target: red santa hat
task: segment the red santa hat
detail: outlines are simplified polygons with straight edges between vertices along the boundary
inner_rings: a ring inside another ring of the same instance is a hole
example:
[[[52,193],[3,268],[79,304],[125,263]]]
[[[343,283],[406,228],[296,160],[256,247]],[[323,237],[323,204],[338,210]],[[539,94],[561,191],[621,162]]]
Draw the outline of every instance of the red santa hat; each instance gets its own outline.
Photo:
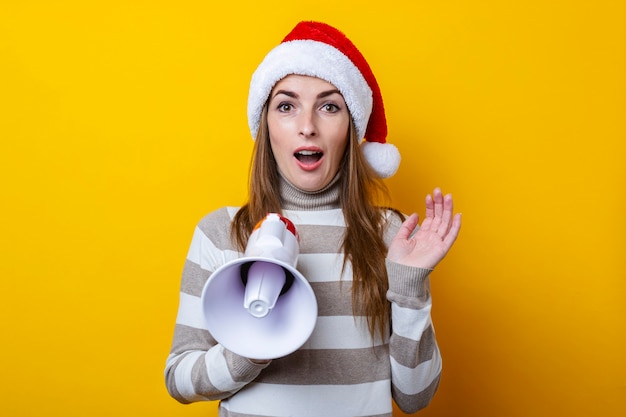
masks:
[[[366,60],[356,47],[342,32],[326,24],[317,22],[299,22],[280,44],[269,52],[253,74],[250,87],[248,103],[248,123],[254,139],[259,129],[262,110],[275,84],[288,75],[293,74],[310,76],[322,79],[332,84],[341,92],[351,114],[358,136],[365,139],[360,145],[366,160],[379,177],[386,178],[393,176],[399,167],[400,157],[398,149],[393,145],[386,142],[387,130],[386,120],[381,92],[373,73]]]

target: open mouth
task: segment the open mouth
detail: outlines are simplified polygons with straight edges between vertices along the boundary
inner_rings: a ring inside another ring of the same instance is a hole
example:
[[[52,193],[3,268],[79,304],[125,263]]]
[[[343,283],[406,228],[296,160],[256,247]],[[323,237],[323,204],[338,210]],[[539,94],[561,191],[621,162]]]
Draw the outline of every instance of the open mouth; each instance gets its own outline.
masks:
[[[322,152],[305,150],[295,152],[294,157],[303,164],[307,165],[316,163],[322,158],[323,154]]]

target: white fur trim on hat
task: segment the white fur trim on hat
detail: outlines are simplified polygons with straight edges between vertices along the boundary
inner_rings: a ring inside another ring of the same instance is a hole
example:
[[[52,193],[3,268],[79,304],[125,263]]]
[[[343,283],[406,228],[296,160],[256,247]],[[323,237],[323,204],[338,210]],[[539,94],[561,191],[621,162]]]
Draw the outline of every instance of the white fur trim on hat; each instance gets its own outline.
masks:
[[[311,40],[295,40],[282,43],[271,50],[253,74],[250,86],[247,111],[249,128],[254,139],[259,129],[262,110],[275,84],[288,75],[293,74],[316,77],[324,80],[335,86],[341,93],[352,116],[359,139],[364,138],[373,104],[372,91],[360,71],[348,57],[335,48],[325,43]]]
[[[395,145],[389,143],[381,144],[383,143],[363,141],[360,146],[365,158],[373,170],[382,178],[388,178],[394,175],[397,171],[399,167],[401,157],[399,151]]]

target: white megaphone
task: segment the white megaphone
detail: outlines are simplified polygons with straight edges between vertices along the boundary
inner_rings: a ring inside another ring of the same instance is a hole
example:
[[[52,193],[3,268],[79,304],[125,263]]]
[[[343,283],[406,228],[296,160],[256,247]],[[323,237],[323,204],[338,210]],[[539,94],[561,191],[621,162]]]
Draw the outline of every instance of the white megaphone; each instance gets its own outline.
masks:
[[[263,360],[283,357],[295,351],[307,341],[314,329],[317,318],[317,302],[314,292],[305,277],[295,268],[299,251],[298,234],[292,222],[277,213],[269,213],[255,228],[250,237],[243,257],[227,263],[214,272],[204,286],[201,297],[202,306],[207,328],[215,339],[227,349],[244,357]]]

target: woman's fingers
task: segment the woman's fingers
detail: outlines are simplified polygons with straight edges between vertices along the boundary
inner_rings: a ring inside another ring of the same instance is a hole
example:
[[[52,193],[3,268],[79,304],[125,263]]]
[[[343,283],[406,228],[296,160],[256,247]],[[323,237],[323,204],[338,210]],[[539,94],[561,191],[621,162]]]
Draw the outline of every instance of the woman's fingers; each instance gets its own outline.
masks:
[[[443,195],[440,188],[438,187],[436,188],[435,188],[433,192],[434,208],[434,217],[437,218],[441,219],[441,218],[443,214],[443,204],[444,200]]]
[[[420,230],[424,231],[428,231],[431,229],[433,222],[434,217],[435,219],[435,202],[433,197],[431,194],[427,194],[425,199],[425,203],[426,209],[424,220],[420,226]]]
[[[437,233],[442,236],[445,236],[450,230],[452,226],[453,212],[453,199],[451,194],[447,194],[443,199],[442,210],[442,214],[441,221],[437,230]]]
[[[450,229],[443,239],[444,243],[449,250],[455,241],[459,233],[461,226],[461,214],[459,213],[453,217],[452,223]]]
[[[438,232],[441,224],[444,211],[444,198],[439,187],[434,189],[433,193],[426,196],[426,216],[421,226],[422,230],[429,231]]]
[[[415,229],[419,221],[418,215],[414,213],[407,218],[403,223],[397,233],[395,237],[403,240],[407,240],[411,235]]]
[[[434,189],[433,194],[428,194],[425,199],[426,205],[426,215],[420,229],[425,232],[430,231],[436,233],[443,239],[450,231],[453,226],[454,220],[454,208],[453,199],[451,194],[447,194],[444,196],[440,188],[438,187]]]

